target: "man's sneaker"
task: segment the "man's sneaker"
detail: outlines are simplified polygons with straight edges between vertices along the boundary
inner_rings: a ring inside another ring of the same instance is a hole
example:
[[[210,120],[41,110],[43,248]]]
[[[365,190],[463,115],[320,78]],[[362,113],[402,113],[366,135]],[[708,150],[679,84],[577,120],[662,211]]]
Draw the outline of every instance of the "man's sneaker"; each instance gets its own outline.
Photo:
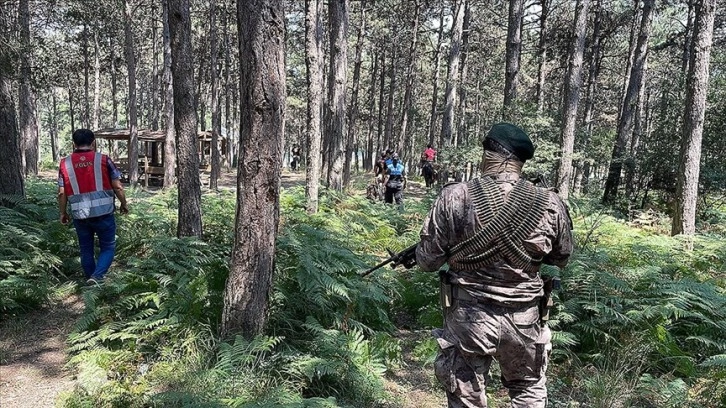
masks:
[[[86,285],[89,286],[94,286],[92,285],[100,286],[103,281],[99,279],[98,280],[94,278],[90,278],[86,281]]]

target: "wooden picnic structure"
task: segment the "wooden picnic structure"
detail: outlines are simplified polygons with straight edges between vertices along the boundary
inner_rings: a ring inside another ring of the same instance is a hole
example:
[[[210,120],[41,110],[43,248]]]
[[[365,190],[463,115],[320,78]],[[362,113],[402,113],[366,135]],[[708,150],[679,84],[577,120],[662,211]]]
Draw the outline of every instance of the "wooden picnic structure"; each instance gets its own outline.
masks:
[[[144,183],[147,187],[150,180],[163,180],[164,174],[165,151],[164,146],[166,135],[164,130],[157,130],[139,129],[137,133],[138,151],[138,165],[140,178],[144,179]],[[200,171],[211,171],[210,163],[212,142],[212,133],[208,131],[199,131],[197,151],[199,155]],[[94,130],[95,139],[104,139],[110,141],[125,141],[128,147],[130,140],[130,132],[128,128],[110,129]],[[128,179],[128,172],[129,168],[128,157],[119,157],[113,159],[122,173],[123,178]],[[224,161],[224,154],[227,150],[227,138],[219,135],[220,160]],[[102,150],[101,144],[97,142],[98,149]]]

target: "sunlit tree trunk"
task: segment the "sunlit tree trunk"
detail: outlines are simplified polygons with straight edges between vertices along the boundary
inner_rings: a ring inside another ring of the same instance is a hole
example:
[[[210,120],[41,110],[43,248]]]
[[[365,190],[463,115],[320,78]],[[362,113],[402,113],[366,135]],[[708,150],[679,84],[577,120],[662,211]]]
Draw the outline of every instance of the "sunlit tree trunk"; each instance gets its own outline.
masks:
[[[90,79],[89,69],[90,65],[89,48],[89,34],[88,25],[84,23],[82,37],[82,50],[84,62],[83,64],[84,84],[84,98],[83,103],[82,126],[87,129],[91,127],[90,96],[89,98],[90,88]]]
[[[440,72],[441,50],[443,38],[443,34],[445,10],[444,2],[441,0],[439,5],[440,9],[437,36],[437,41],[435,50],[434,50],[432,74],[432,92],[428,126],[427,131],[428,139],[428,143],[433,144],[435,139],[437,115],[438,95],[438,89]]]
[[[601,0],[596,0],[596,10],[593,26],[593,30],[591,46],[591,54],[589,63],[587,87],[584,105],[583,119],[584,133],[581,147],[583,152],[587,152],[593,132],[593,115],[595,104],[595,100],[602,56],[602,12],[603,14]],[[574,190],[576,194],[587,189],[591,172],[591,164],[589,159],[585,158],[580,163],[580,170],[576,179]]]
[[[457,99],[457,91],[459,79],[459,66],[461,54],[461,44],[464,15],[467,0],[457,0],[454,14],[451,32],[451,41],[448,59],[447,77],[445,95],[445,103],[439,145],[443,146],[451,144],[454,130],[455,118],[455,103]]]
[[[20,134],[17,127],[15,106],[13,101],[11,77],[14,73],[14,62],[10,54],[10,47],[0,46],[0,130],[0,179],[0,194],[25,196],[23,175],[24,171],[22,166]],[[0,43],[7,44],[11,41],[13,16],[14,10],[11,2],[0,2]]]
[[[177,237],[190,236],[202,237],[201,207],[201,190],[199,174],[199,159],[197,151],[197,118],[194,102],[194,69],[192,63],[191,20],[189,4],[189,0],[168,0],[169,14],[169,23],[171,46],[172,77],[174,101],[174,122],[176,134],[176,140],[178,167],[178,214]]]
[[[132,16],[133,10],[129,0],[124,0],[124,15],[125,51],[127,63],[128,77],[128,90],[129,140],[128,151],[129,181],[131,185],[137,185],[139,176],[138,163],[138,155],[137,114],[136,87],[136,61],[134,51],[134,45],[132,21]]]
[[[326,131],[329,136],[330,143],[328,151],[328,168],[327,179],[329,188],[338,191],[342,191],[343,185],[344,148],[346,137],[345,127],[346,105],[347,70],[347,51],[348,13],[349,7],[348,0],[329,0],[330,47],[330,66],[328,80],[328,109]]]
[[[21,137],[23,170],[26,175],[38,175],[38,170],[39,150],[38,129],[36,117],[36,108],[35,95],[32,88],[31,55],[30,21],[29,0],[19,0],[19,14],[18,23],[20,31],[20,42],[22,49],[20,61],[19,109],[19,128]],[[7,47],[7,43],[0,46]]]
[[[176,164],[177,160],[176,145],[176,136],[174,118],[174,96],[172,76],[171,45],[169,26],[169,12],[168,1],[164,0],[162,4],[163,8],[162,14],[163,26],[163,59],[164,67],[163,72],[164,94],[164,117],[165,131],[164,154],[164,180],[163,185],[165,189],[170,188],[175,185],[176,177]]]
[[[626,145],[632,131],[634,115],[637,108],[637,98],[642,85],[643,73],[648,50],[648,45],[654,0],[645,0],[642,15],[636,50],[630,72],[627,90],[621,111],[620,119],[618,123],[616,140],[614,145],[602,202],[607,203],[613,202],[617,196],[622,171]]]
[[[305,37],[308,97],[307,104],[307,132],[306,201],[307,212],[312,214],[318,212],[318,195],[320,175],[320,162],[321,158],[320,151],[322,137],[321,124],[323,69],[323,56],[322,52],[323,40],[322,13],[322,0],[305,0]]]
[[[453,134],[452,146],[457,147],[461,143],[466,143],[467,131],[466,127],[467,121],[466,113],[467,111],[467,79],[468,67],[469,45],[471,18],[471,9],[470,4],[467,0],[465,3],[464,17],[462,29],[461,56],[461,60],[459,66],[460,71],[459,76],[458,103],[458,122],[457,129]]]
[[[404,156],[409,156],[406,152],[405,148],[410,148],[411,144],[410,138],[412,137],[408,131],[408,124],[413,114],[412,107],[413,101],[414,83],[416,75],[418,36],[421,9],[421,5],[417,0],[413,2],[415,8],[412,25],[412,35],[407,62],[407,66],[405,78],[405,87],[403,103],[401,110],[400,130],[398,136],[398,145],[404,147]],[[402,157],[403,161],[409,157]]]
[[[94,33],[94,95],[93,118],[93,130],[99,129],[100,123],[100,109],[101,77],[100,73],[101,69],[100,58],[99,35],[97,30]]]
[[[50,134],[50,138],[52,159],[54,163],[58,162],[60,158],[59,156],[58,135],[58,106],[57,101],[56,88],[52,86],[51,91],[51,103]]]
[[[283,0],[238,0],[238,27],[239,31],[241,123],[240,132],[240,148],[241,156],[238,167],[237,201],[234,244],[232,251],[230,271],[225,290],[221,334],[225,337],[238,333],[249,339],[262,333],[268,319],[269,299],[272,288],[275,256],[275,244],[279,219],[279,198],[282,143],[284,132],[286,96],[285,82],[286,78],[284,53],[285,17],[282,7]]]
[[[540,0],[540,18],[538,51],[537,52],[538,58],[538,76],[536,94],[537,112],[541,114],[544,108],[544,90],[547,71],[547,55],[548,47],[547,34],[550,0]]]
[[[573,153],[580,93],[582,82],[582,74],[583,56],[585,45],[589,0],[578,0],[573,28],[573,42],[571,47],[567,78],[565,84],[565,92],[562,110],[561,143],[561,155],[558,170],[557,187],[560,195],[564,200],[568,199],[572,174],[572,157]]]
[[[155,2],[152,7],[152,11],[153,15],[151,24],[152,24],[152,69],[151,78],[152,82],[151,87],[151,128],[155,131],[159,129],[160,110],[159,95],[159,78],[158,67],[159,63],[158,40],[157,8],[156,3]]]
[[[396,47],[392,47],[391,55],[388,74],[389,78],[390,78],[388,90],[386,108],[386,118],[384,132],[384,144],[391,147],[392,149],[396,151],[400,148],[393,139],[393,129],[394,107],[394,100],[397,88],[397,70],[396,63],[397,51]]]
[[[502,116],[504,120],[511,121],[516,120],[516,101],[518,97],[518,85],[521,55],[521,30],[523,15],[523,0],[510,0],[509,5],[508,30],[507,33],[505,79],[504,95],[503,112]]]
[[[366,17],[365,13],[366,1],[362,0],[360,4],[360,20],[355,49],[355,55],[351,101],[349,105],[348,120],[348,133],[345,158],[343,179],[343,183],[346,187],[350,184],[351,162],[351,156],[355,155],[356,165],[358,162],[358,135],[356,122],[358,118],[359,105],[358,100],[360,84],[360,74],[362,62],[363,35],[366,27]]]
[[[219,141],[221,130],[221,117],[219,103],[219,88],[218,79],[219,75],[218,64],[218,44],[216,0],[210,0],[209,4],[210,22],[210,55],[211,105],[212,124],[211,157],[210,189],[217,190],[217,186],[220,175],[220,160]]]
[[[673,219],[671,235],[683,234],[690,235],[695,234],[696,204],[697,206],[701,150],[709,75],[709,63],[712,44],[715,14],[716,0],[696,0],[695,5],[695,21],[687,82],[687,87],[683,130],[676,196],[676,203]]]
[[[378,50],[374,50],[372,57],[372,62],[373,66],[371,72],[370,82],[371,84],[368,99],[368,107],[367,136],[367,147],[369,154],[366,161],[366,170],[369,170],[373,168],[373,164],[378,155],[378,151],[381,150],[381,146],[377,144],[374,145],[373,134],[376,100],[377,91],[378,65],[379,63]]]

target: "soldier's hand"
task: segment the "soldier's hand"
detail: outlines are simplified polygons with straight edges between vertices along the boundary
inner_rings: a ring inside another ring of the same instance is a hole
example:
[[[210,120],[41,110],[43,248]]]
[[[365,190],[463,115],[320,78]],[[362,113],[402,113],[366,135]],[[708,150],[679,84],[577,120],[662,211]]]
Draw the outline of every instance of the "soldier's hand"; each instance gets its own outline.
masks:
[[[129,212],[127,204],[121,204],[120,209],[120,213],[125,215],[126,214]]]
[[[64,225],[67,225],[70,221],[70,219],[67,213],[61,213],[60,216],[60,223]]]

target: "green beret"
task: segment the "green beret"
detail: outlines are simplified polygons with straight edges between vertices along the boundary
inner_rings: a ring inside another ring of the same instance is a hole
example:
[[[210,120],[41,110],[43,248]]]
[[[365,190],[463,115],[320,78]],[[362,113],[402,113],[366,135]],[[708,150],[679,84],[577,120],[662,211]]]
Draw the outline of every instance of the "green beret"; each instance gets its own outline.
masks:
[[[535,148],[527,133],[519,127],[509,123],[502,122],[493,125],[484,138],[483,142],[487,139],[491,139],[499,143],[500,145],[513,154],[523,162],[533,157]]]

